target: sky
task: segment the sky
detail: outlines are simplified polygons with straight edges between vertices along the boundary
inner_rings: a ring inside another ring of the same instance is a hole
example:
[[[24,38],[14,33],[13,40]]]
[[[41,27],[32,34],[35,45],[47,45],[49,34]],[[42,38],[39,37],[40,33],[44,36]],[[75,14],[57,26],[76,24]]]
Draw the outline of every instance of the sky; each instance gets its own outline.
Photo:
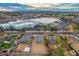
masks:
[[[79,0],[0,0],[0,3],[23,3],[21,4],[30,3],[56,3],[54,4],[61,3],[78,3],[79,1]]]
[[[40,6],[42,6],[38,4],[38,5],[34,3],[53,3],[55,5],[59,5],[61,3],[79,3],[79,0],[0,0],[0,3],[17,3],[29,5],[30,4],[31,5],[32,3],[32,6],[38,6],[36,7]],[[46,6],[50,6],[48,5],[43,5]]]

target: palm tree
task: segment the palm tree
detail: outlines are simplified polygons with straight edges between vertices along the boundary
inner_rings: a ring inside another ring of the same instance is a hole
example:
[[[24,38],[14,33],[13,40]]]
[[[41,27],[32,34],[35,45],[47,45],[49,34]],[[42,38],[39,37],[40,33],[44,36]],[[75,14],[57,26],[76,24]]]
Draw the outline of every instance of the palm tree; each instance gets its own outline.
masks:
[[[45,36],[44,39],[45,45],[48,46],[49,42],[49,40],[47,36]]]

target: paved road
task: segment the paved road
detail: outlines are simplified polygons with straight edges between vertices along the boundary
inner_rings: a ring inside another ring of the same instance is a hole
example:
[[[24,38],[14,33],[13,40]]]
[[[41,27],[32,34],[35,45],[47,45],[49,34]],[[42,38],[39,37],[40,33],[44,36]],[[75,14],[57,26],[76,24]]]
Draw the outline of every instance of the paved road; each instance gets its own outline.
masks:
[[[5,31],[8,33],[16,33],[29,34],[72,34],[70,35],[75,34],[79,34],[79,32],[73,32],[61,31],[28,31],[24,32],[14,31],[16,32],[12,31]]]

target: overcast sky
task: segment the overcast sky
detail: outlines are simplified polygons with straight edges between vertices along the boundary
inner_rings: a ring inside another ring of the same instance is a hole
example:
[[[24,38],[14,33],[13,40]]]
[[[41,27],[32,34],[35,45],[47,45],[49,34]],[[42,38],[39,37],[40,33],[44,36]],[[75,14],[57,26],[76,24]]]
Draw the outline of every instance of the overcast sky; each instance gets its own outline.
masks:
[[[77,3],[75,2],[79,3],[79,0],[0,0],[0,3],[23,3],[21,4],[30,3],[56,3],[54,4],[58,3],[62,3],[60,2],[65,3],[75,3],[73,2]]]

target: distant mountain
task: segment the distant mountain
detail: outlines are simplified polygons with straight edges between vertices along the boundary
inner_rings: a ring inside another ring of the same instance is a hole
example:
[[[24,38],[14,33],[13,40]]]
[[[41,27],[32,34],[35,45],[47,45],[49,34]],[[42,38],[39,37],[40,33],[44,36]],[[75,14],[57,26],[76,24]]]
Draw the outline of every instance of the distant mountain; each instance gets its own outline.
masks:
[[[51,4],[47,3],[43,3],[33,4],[26,4],[12,3],[0,3],[0,11],[9,11],[13,12],[14,11],[18,11],[31,12],[79,12],[79,3],[63,3],[55,4],[49,3]]]

